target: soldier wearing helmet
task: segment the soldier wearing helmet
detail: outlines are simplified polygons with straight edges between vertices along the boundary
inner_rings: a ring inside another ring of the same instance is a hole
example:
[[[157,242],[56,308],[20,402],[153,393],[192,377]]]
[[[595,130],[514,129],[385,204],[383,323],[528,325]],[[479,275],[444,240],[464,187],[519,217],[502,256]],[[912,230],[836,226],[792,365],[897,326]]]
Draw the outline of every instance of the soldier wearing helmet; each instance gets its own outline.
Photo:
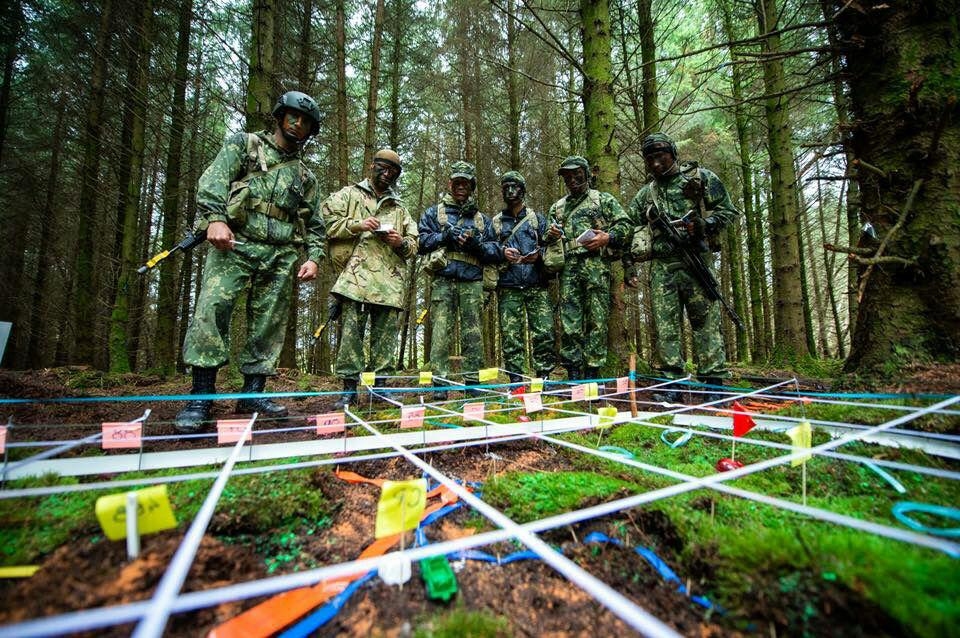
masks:
[[[718,302],[709,300],[702,286],[685,264],[678,250],[652,221],[660,216],[683,231],[689,245],[695,247],[705,265],[716,274],[720,232],[727,224],[735,222],[739,214],[717,174],[694,163],[679,163],[677,145],[669,136],[658,132],[647,136],[640,146],[651,180],[640,189],[627,208],[636,229],[630,252],[625,257],[625,275],[628,285],[636,287],[639,283],[633,262],[649,261],[653,312],[657,333],[657,359],[655,367],[663,378],[679,378],[685,373],[681,337],[681,325],[685,311],[693,331],[693,343],[698,380],[712,386],[721,386],[728,375],[724,344],[720,330],[720,311]],[[656,401],[678,402],[682,398],[679,393],[671,391],[655,394]],[[716,398],[708,395],[703,400]]]
[[[249,286],[247,338],[237,362],[244,379],[241,393],[258,394],[264,391],[267,377],[276,374],[276,366],[283,344],[293,288],[292,272],[302,250],[307,256],[295,274],[301,282],[314,279],[325,253],[325,227],[320,211],[321,196],[316,178],[299,157],[303,144],[318,132],[320,113],[315,101],[303,92],[291,91],[280,96],[272,112],[277,121],[274,130],[231,135],[199,180],[196,203],[209,244],[198,303],[184,341],[184,362],[192,367],[193,394],[214,394],[217,370],[228,361],[231,316],[238,297]],[[182,432],[195,432],[211,417],[212,401],[194,399],[177,415],[175,426]],[[284,418],[288,409],[262,396],[239,400],[235,410],[246,413],[257,412],[266,418]]]
[[[590,165],[584,157],[573,156],[565,159],[557,170],[569,193],[552,205],[549,215],[553,222],[547,234],[548,244],[559,244],[565,256],[560,278],[561,360],[570,379],[596,378],[607,357],[607,342],[610,299],[610,263],[617,251],[628,242],[630,233],[629,220],[614,195],[590,188]]]
[[[553,311],[548,288],[549,280],[542,267],[542,255],[548,224],[547,217],[525,206],[526,181],[518,171],[509,171],[501,176],[501,190],[505,207],[492,220],[495,235],[503,253],[504,262],[501,266],[497,285],[499,318],[504,364],[511,383],[520,382],[522,373],[546,379],[555,365],[553,325]],[[527,344],[529,340],[530,366],[527,365]]]
[[[457,350],[452,340],[459,323],[459,347],[465,384],[478,385],[478,371],[483,365],[481,315],[484,302],[484,266],[501,262],[501,251],[494,239],[490,218],[480,212],[473,196],[476,186],[476,171],[473,165],[465,161],[455,161],[450,167],[447,193],[443,195],[437,205],[430,207],[422,214],[419,224],[419,253],[426,256],[424,268],[433,276],[429,310],[432,332],[430,362],[435,376],[446,377],[450,371],[450,357]],[[442,392],[434,398],[443,398]]]
[[[355,403],[359,376],[364,371],[376,372],[376,387],[385,386],[385,375],[394,374],[399,333],[397,329],[399,314],[403,308],[408,274],[407,262],[417,254],[417,227],[394,187],[402,171],[401,159],[393,149],[385,148],[376,152],[367,170],[367,176],[363,181],[345,187],[328,197],[322,207],[336,281],[331,292],[340,309],[341,338],[334,371],[343,382],[343,393],[334,406],[338,410]],[[369,357],[364,356],[364,343],[369,323]]]

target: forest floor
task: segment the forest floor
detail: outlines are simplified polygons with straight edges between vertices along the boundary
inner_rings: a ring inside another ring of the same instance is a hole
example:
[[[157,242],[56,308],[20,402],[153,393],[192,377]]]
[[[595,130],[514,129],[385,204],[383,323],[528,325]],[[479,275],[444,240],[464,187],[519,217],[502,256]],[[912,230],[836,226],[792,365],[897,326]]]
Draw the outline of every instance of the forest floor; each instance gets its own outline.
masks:
[[[695,594],[712,589],[716,548],[708,545],[691,550],[668,518],[640,508],[542,534],[544,538],[588,571],[684,635],[701,637],[751,634],[856,636],[869,635],[916,635],[856,589],[806,572],[789,588],[776,571],[750,574],[754,596],[724,602],[725,614],[695,605],[630,549],[607,545],[582,545],[582,539],[594,530],[614,537],[629,529],[631,544],[659,547],[668,563],[682,554],[697,556],[679,576]],[[526,560],[502,566],[469,561],[456,565],[459,591],[452,604],[429,601],[414,569],[414,580],[401,588],[374,580],[355,594],[337,616],[316,635],[387,636],[432,635],[450,614],[479,612],[482,619],[509,619],[471,631],[461,627],[456,631],[486,635],[549,636],[616,636],[629,634],[628,628],[600,603],[539,561]],[[145,537],[140,557],[128,562],[123,542],[106,542],[98,534],[77,538],[39,559],[40,570],[30,579],[0,581],[0,623],[4,624],[66,612],[146,599],[151,596],[181,541],[185,527]],[[316,486],[331,505],[324,532],[301,537],[297,553],[273,574],[353,560],[372,539],[379,490],[370,485],[340,482],[327,470],[316,470]],[[61,440],[89,434],[100,422],[129,420],[152,408],[150,434],[175,434],[171,422],[181,404],[168,402],[4,405],[17,431],[37,437],[39,427]],[[0,371],[0,397],[41,398],[72,396],[142,396],[187,393],[184,379],[172,383],[135,375],[96,384],[97,373],[70,368],[20,373]],[[569,456],[537,442],[527,440],[498,444],[499,468],[483,448],[464,448],[428,459],[439,471],[463,481],[487,482],[506,471],[553,473],[575,470]],[[268,569],[262,542],[237,542],[241,531],[237,535],[221,532],[205,535],[183,591],[197,591],[266,577]],[[887,383],[874,384],[870,392],[960,394],[960,365],[919,367]],[[198,636],[263,599],[230,602],[172,618],[165,635]],[[431,542],[477,533],[476,515],[464,507],[427,529]],[[409,479],[410,466],[404,459],[352,463],[348,469],[367,477],[398,480]],[[329,412],[335,395],[283,401],[295,416]],[[295,392],[304,388],[296,379],[281,375],[267,390]],[[315,439],[310,430],[269,436],[264,442]],[[481,549],[503,555],[523,549],[512,542]],[[129,635],[131,624],[94,632],[100,636]],[[162,449],[201,446],[195,441],[165,442]],[[230,417],[232,406],[221,401],[216,417]],[[88,375],[81,390],[75,384],[80,373]],[[309,390],[337,390],[331,382]],[[0,527],[6,517],[0,500]]]

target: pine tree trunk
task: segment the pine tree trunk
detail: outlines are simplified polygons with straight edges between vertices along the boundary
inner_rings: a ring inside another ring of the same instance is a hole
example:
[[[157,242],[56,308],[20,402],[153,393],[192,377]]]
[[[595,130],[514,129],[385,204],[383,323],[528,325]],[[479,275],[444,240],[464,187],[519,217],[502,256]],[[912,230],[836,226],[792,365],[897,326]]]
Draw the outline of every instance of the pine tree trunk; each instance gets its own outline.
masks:
[[[335,147],[337,186],[347,185],[349,178],[348,110],[347,86],[346,77],[346,27],[345,0],[336,0],[335,18],[337,78],[336,83],[336,138]]]
[[[867,0],[859,5],[859,11],[842,10],[837,20],[842,39],[854,119],[850,149],[855,157],[863,216],[873,224],[888,263],[867,265],[861,284],[862,297],[846,370],[861,373],[884,371],[916,361],[956,361],[960,353],[960,226],[957,221],[957,203],[960,197],[960,111],[956,97],[960,62],[956,54],[960,31],[957,21],[957,2],[919,1],[893,4]],[[844,3],[834,3],[837,9],[848,9]]]
[[[277,12],[276,0],[253,0],[253,16],[249,63],[248,85],[246,109],[246,131],[251,132],[265,128],[271,129],[272,116],[271,112],[276,98],[273,94],[273,78],[276,74],[275,27]]]
[[[93,362],[95,349],[94,339],[96,316],[93,305],[97,289],[94,270],[96,220],[99,201],[100,167],[102,152],[101,132],[105,94],[104,90],[107,61],[111,49],[110,42],[114,36],[113,13],[113,0],[103,0],[96,43],[92,53],[93,65],[90,74],[90,99],[87,106],[83,140],[83,157],[79,172],[81,185],[78,200],[79,231],[77,237],[76,279],[74,287],[72,321],[73,331],[79,338],[67,349],[69,357],[78,363],[89,364]]]
[[[384,0],[376,0],[374,18],[374,28],[372,36],[370,59],[370,70],[364,141],[363,165],[364,169],[372,162],[376,140],[376,129],[382,35],[384,19]]]
[[[160,244],[166,250],[177,241],[180,233],[180,180],[185,114],[185,98],[193,5],[192,0],[187,0],[180,6],[177,50],[174,77],[174,88],[169,133],[162,204],[163,224]],[[155,341],[157,370],[163,375],[169,375],[176,369],[175,345],[176,325],[176,289],[178,277],[177,269],[180,259],[169,259],[161,263],[157,305],[157,321]]]
[[[808,354],[805,326],[798,225],[799,213],[796,195],[797,181],[794,163],[791,130],[789,119],[790,101],[784,93],[786,85],[782,58],[776,57],[780,52],[779,37],[776,33],[778,12],[776,0],[758,0],[759,33],[763,36],[762,49],[768,56],[763,63],[764,85],[767,96],[765,104],[770,162],[771,196],[769,215],[773,266],[775,338],[777,354],[788,359]]]
[[[118,220],[122,226],[122,239],[120,243],[120,270],[110,323],[109,350],[109,366],[111,372],[122,373],[131,371],[130,342],[130,312],[136,286],[135,277],[138,239],[137,232],[140,193],[142,184],[145,140],[146,99],[149,79],[150,57],[152,42],[151,19],[153,13],[151,0],[144,0],[135,32],[139,46],[135,89],[129,95],[132,120],[130,152],[130,171],[122,219]]]

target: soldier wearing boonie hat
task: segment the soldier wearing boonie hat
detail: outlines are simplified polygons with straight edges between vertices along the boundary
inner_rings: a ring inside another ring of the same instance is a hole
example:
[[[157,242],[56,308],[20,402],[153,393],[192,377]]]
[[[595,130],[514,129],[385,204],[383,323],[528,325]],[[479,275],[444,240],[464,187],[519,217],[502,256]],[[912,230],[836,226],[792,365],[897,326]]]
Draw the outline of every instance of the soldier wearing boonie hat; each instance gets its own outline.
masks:
[[[407,262],[417,254],[417,227],[394,187],[402,171],[401,157],[392,149],[383,148],[375,153],[367,170],[367,178],[331,195],[322,205],[330,242],[331,260],[337,277],[331,292],[340,312],[341,337],[333,372],[342,380],[343,393],[333,407],[338,410],[355,403],[359,377],[365,370],[376,374],[375,386],[382,389],[386,384],[386,376],[394,374],[399,334],[396,329],[406,290]],[[369,355],[365,355],[364,344],[368,323],[370,340]]]

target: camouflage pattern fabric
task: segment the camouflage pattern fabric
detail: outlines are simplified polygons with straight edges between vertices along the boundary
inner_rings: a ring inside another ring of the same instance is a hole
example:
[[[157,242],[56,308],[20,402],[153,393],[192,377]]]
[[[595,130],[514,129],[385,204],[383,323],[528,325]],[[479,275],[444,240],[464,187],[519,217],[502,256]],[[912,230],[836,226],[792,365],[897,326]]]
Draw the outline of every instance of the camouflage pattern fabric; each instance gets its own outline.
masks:
[[[606,363],[609,309],[610,303],[610,266],[602,258],[581,255],[567,259],[560,279],[561,361],[566,365],[581,367],[601,367]]]
[[[341,326],[341,339],[334,370],[336,376],[343,379],[357,379],[361,372],[372,371],[378,374],[390,375],[394,373],[396,360],[399,334],[398,325],[400,310],[383,305],[365,304],[345,299],[342,303]],[[368,320],[370,325],[369,359],[365,364],[364,349],[365,334]]]
[[[652,181],[643,186],[631,201],[627,210],[632,226],[641,227],[648,225],[647,212],[648,207],[655,204],[670,219],[680,219],[690,211],[698,212],[698,201],[694,201],[686,197],[682,191],[693,172],[684,169],[690,165],[681,165],[681,170],[658,181]],[[699,168],[703,183],[703,195],[705,211],[717,222],[716,227],[718,231],[738,217],[740,213],[733,204],[724,186],[716,174],[704,168]],[[672,257],[674,252],[669,242],[656,231],[653,236],[652,247],[654,257]]]
[[[631,220],[613,195],[590,189],[578,198],[564,197],[553,204],[547,216],[562,228],[564,235],[561,241],[565,241],[568,255],[587,254],[586,250],[574,241],[587,229],[602,230],[610,234],[609,249],[626,248],[632,235],[632,227]]]
[[[229,338],[231,317],[237,298],[246,286],[250,286],[246,309],[248,333],[244,347],[239,356],[239,366],[243,374],[276,374],[275,366],[282,348],[293,289],[292,269],[299,255],[295,246],[277,246],[250,242],[236,247],[231,251],[222,251],[209,247],[203,274],[203,283],[194,314],[185,338],[184,347],[184,361],[187,365],[206,368],[217,368],[228,361],[230,350]]]
[[[684,363],[681,342],[681,324],[684,307],[693,331],[693,346],[698,377],[724,378],[730,375],[726,367],[725,349],[720,330],[720,313],[719,304],[706,299],[703,288],[687,270],[682,262],[670,262],[664,259],[655,259],[651,265],[652,304],[657,334],[657,352],[659,359],[659,367],[667,378],[676,378],[684,375]],[[708,253],[702,255],[705,264],[716,274],[714,254]]]
[[[723,340],[720,331],[720,311],[718,302],[711,302],[705,298],[702,287],[686,269],[671,243],[654,230],[651,245],[653,259],[651,266],[652,301],[657,333],[659,367],[665,377],[681,377],[684,371],[680,327],[685,309],[693,329],[693,344],[698,376],[723,378],[728,376]],[[691,164],[680,164],[678,171],[646,184],[631,201],[628,212],[634,225],[640,228],[648,225],[647,208],[653,204],[670,219],[680,219],[689,212],[699,214],[699,202],[684,195],[684,188],[691,177],[699,175],[703,184],[703,203],[705,211],[715,222],[714,228],[718,231],[736,219],[739,214],[719,177],[710,170]],[[703,262],[716,273],[715,254],[702,251]]]
[[[463,358],[461,371],[466,372],[465,379],[469,381],[477,381],[477,372],[483,365],[481,322],[481,315],[484,299],[482,281],[458,281],[442,277],[433,277],[429,314],[432,322],[432,340],[430,353],[431,370],[438,376],[447,376],[451,370],[449,358],[453,353],[453,342],[457,320],[460,327],[460,354]]]
[[[378,200],[367,180],[343,189],[329,197],[322,206],[330,237],[339,241],[350,240],[350,256],[344,260],[332,292],[345,298],[364,303],[403,308],[408,270],[406,261],[416,255],[418,233],[417,226],[406,209],[393,193],[388,193]],[[380,233],[358,229],[359,222],[368,217],[377,217],[382,225],[391,224],[403,238],[403,244],[395,249],[383,241]]]
[[[209,247],[198,302],[184,341],[184,360],[187,365],[207,368],[221,366],[228,361],[231,316],[238,296],[249,285],[247,308],[247,338],[239,360],[241,373],[273,375],[283,344],[293,288],[294,265],[299,255],[298,246],[305,245],[308,259],[320,264],[325,254],[325,226],[320,212],[320,195],[315,176],[298,162],[296,153],[286,154],[274,144],[272,133],[264,131],[256,134],[258,151],[255,158],[248,154],[248,134],[239,133],[230,137],[198,182],[197,205],[205,225],[217,220],[230,223],[240,243],[228,252]],[[238,190],[238,179],[242,181],[244,196],[241,213],[246,219],[242,227],[228,217],[227,208],[231,192]],[[261,169],[285,164],[266,174]],[[252,170],[250,179],[242,180]]]
[[[506,370],[512,373],[525,373],[533,377],[538,372],[551,370],[556,365],[556,357],[554,352],[553,311],[548,289],[538,286],[527,288],[500,288],[498,292],[499,322],[501,333],[502,348]],[[530,345],[531,366],[526,366],[528,341]]]
[[[616,249],[628,245],[631,235],[630,220],[616,199],[611,194],[590,189],[578,198],[567,196],[554,203],[549,214],[563,229],[567,258],[560,278],[561,360],[565,365],[580,367],[601,367],[606,363],[609,307],[610,303],[610,267],[606,260],[610,250],[606,248],[600,253],[590,253],[574,240],[588,229],[602,230],[610,234],[609,248]]]
[[[285,153],[277,147],[269,131],[257,132],[259,152],[253,157],[248,156],[247,133],[239,133],[230,137],[198,181],[197,208],[205,223],[216,221],[228,222],[236,234],[251,241],[280,245],[291,244],[306,245],[307,258],[320,264],[325,254],[326,237],[323,219],[320,213],[321,196],[315,176],[296,161],[297,153]],[[246,218],[241,229],[236,220],[228,218],[227,208],[229,200],[243,190],[245,201],[241,207]],[[266,173],[262,173],[261,159],[266,167],[289,162],[288,166]],[[255,174],[243,186],[236,182],[253,170]]]

